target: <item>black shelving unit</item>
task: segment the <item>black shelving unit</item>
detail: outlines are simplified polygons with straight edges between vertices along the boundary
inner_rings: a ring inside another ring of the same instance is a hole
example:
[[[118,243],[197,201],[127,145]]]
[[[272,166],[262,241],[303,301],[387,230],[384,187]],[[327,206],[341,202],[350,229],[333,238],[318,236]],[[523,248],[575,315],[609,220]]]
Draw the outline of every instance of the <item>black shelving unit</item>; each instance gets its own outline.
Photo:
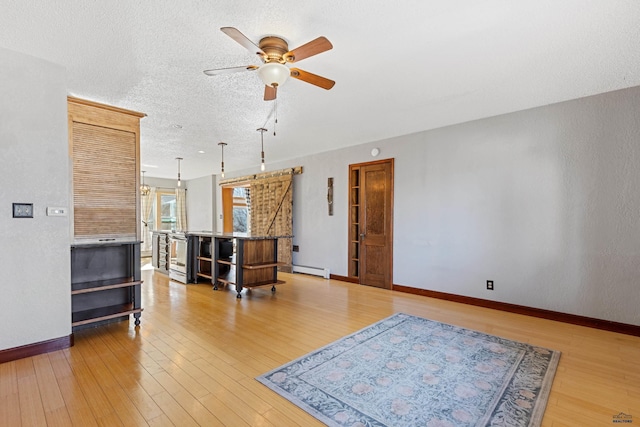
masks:
[[[111,242],[107,243],[84,243],[72,245],[71,250],[71,287],[72,309],[72,327],[74,331],[84,328],[116,321],[128,320],[130,315],[134,316],[136,326],[140,324],[141,309],[141,287],[142,283],[140,265],[140,242]]]

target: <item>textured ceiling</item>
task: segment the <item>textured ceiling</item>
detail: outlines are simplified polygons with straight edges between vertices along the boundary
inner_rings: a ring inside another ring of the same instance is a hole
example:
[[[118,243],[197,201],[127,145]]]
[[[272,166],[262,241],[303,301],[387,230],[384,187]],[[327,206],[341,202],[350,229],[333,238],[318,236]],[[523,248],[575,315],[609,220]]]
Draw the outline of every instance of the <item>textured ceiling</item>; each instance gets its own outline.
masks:
[[[148,176],[171,178],[177,174],[176,157],[184,157],[180,170],[185,180],[220,172],[220,141],[226,141],[225,164],[227,171],[259,166],[260,135],[255,129],[265,125],[266,162],[286,159],[633,86],[640,85],[640,1],[632,0],[405,0],[398,2],[370,0],[247,1],[243,0],[71,1],[0,0],[0,47],[36,56],[67,67],[69,95],[143,112],[141,157]],[[334,49],[296,63],[297,67],[337,81],[330,92],[291,78],[278,92],[277,135],[273,136],[274,103],[262,101],[263,87],[255,71],[212,77],[202,74],[205,69],[258,64],[254,56],[218,29],[224,26],[234,26],[256,43],[265,35],[280,35],[293,49],[323,34],[333,43]]]

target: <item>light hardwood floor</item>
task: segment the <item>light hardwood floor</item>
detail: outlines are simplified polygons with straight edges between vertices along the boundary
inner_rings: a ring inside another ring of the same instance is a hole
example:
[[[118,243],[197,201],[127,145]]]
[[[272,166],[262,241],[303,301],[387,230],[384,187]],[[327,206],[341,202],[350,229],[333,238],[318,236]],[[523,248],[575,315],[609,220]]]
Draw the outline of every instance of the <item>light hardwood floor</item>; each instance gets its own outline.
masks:
[[[320,422],[256,381],[256,376],[397,312],[404,312],[562,351],[562,355],[542,426],[613,426],[613,416],[622,412],[633,416],[633,425],[640,424],[640,338],[450,302],[301,275],[280,275],[286,282],[272,295],[269,287],[255,288],[238,301],[232,288],[214,291],[206,284],[185,285],[169,281],[166,276],[144,269],[142,325],[136,330],[131,320],[76,333],[74,347],[0,365],[0,426],[114,426],[121,425],[144,426],[321,426]]]

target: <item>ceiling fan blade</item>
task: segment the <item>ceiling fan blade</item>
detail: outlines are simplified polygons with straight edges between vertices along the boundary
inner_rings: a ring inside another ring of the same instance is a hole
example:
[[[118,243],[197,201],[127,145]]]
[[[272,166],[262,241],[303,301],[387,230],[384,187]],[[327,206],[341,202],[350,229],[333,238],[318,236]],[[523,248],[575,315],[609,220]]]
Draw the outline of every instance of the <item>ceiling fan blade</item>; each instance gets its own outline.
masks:
[[[265,101],[271,101],[276,99],[277,93],[277,89],[278,88],[267,85],[265,85],[264,98]]]
[[[303,45],[298,47],[287,53],[283,56],[287,62],[293,63],[318,54],[324,52],[333,48],[333,46],[329,40],[323,36],[321,36]]]
[[[266,54],[261,48],[256,45],[248,38],[238,30],[233,27],[222,27],[221,30],[223,32],[252,53],[254,53],[262,58],[266,58]]]
[[[223,68],[207,70],[202,71],[209,76],[214,76],[218,75],[235,73],[237,72],[257,70],[260,67],[253,65],[249,65],[247,66],[243,66]]]
[[[317,86],[327,90],[331,89],[335,85],[335,81],[328,79],[324,77],[313,74],[297,68],[291,68],[291,77],[298,79]]]

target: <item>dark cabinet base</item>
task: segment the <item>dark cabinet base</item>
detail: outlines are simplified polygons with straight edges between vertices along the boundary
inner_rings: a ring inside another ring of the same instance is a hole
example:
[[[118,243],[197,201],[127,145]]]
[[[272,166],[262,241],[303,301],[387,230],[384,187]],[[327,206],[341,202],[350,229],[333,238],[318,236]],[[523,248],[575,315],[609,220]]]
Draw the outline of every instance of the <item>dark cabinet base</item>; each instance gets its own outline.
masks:
[[[140,324],[141,309],[141,299],[140,242],[129,242],[127,243],[92,244],[73,245],[71,249],[71,268],[72,330],[76,330],[100,325],[106,323],[128,319],[130,315],[134,316],[136,326]]]

